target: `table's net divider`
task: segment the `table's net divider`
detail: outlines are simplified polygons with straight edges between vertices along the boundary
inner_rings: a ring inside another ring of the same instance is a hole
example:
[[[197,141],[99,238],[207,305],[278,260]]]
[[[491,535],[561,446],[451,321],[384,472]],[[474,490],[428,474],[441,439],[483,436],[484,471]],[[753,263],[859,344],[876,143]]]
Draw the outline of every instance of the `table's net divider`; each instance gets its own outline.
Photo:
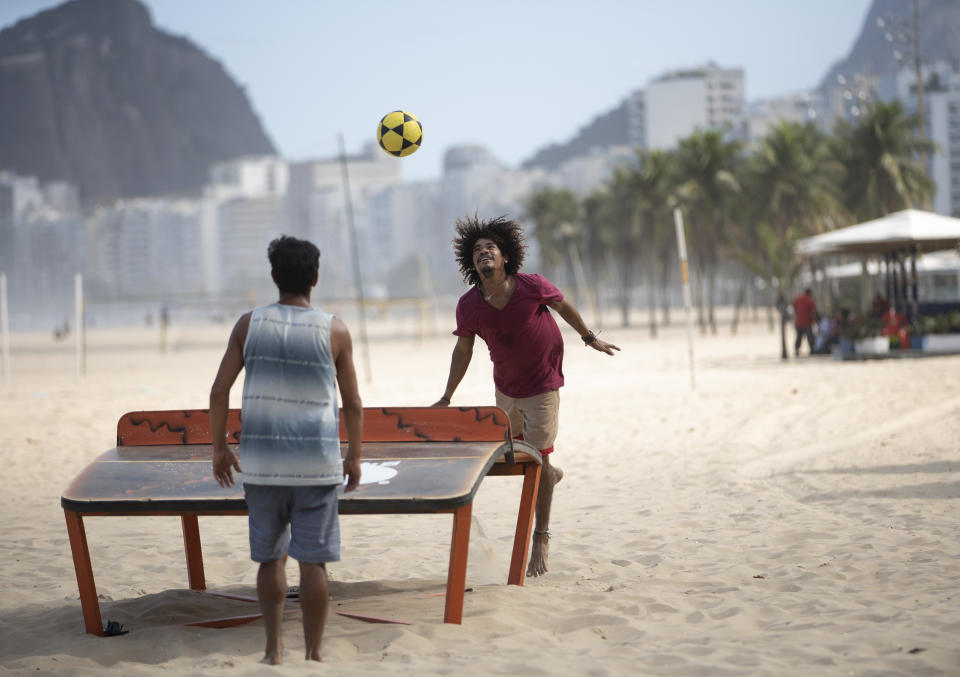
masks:
[[[117,429],[117,446],[191,445],[212,444],[209,410],[162,410],[160,411],[143,411],[126,413],[119,419]],[[227,435],[229,443],[239,443],[241,429],[240,410],[233,409],[228,411],[227,428]]]
[[[442,442],[511,441],[509,419],[503,410],[494,406],[478,407],[404,407],[364,408],[363,442]],[[340,425],[340,441],[347,441],[345,426]]]
[[[511,441],[509,419],[503,410],[494,406],[478,407],[369,407],[364,409],[363,442],[442,442]],[[119,419],[117,429],[117,446],[189,445],[212,444],[209,409],[128,412]],[[229,443],[239,443],[241,435],[240,409],[232,409],[228,411],[227,434]],[[341,414],[340,439],[346,441],[347,437]]]

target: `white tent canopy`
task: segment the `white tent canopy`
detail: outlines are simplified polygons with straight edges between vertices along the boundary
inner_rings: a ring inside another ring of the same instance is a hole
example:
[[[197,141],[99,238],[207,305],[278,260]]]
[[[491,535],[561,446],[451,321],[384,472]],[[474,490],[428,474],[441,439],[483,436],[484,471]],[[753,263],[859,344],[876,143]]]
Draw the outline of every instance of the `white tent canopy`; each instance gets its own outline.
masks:
[[[921,273],[952,273],[960,270],[960,252],[954,251],[941,251],[918,256],[916,264],[917,271]],[[834,279],[839,278],[853,278],[861,276],[864,270],[864,264],[859,261],[825,266],[823,272],[826,278]],[[871,276],[883,274],[882,261],[871,260],[866,263],[866,273]],[[801,280],[806,284],[810,284],[814,279],[811,272],[805,271],[801,276]]]
[[[920,210],[909,209],[856,225],[800,240],[797,244],[797,250],[801,255],[812,256],[835,254],[885,254],[907,250],[914,246],[917,252],[928,252],[951,248],[960,244],[960,219]]]

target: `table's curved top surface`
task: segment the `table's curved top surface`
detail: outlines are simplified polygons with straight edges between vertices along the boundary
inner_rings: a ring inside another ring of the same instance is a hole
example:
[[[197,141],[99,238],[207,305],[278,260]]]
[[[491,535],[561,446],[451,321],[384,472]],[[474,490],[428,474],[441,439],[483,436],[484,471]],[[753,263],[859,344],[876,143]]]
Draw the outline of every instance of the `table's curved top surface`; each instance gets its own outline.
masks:
[[[433,512],[452,509],[470,503],[484,476],[496,462],[510,462],[515,451],[517,461],[541,462],[539,452],[523,442],[510,439],[504,412],[494,407],[464,408],[389,408],[365,410],[361,487],[340,497],[340,512]],[[73,480],[60,499],[63,508],[80,512],[133,513],[192,511],[245,511],[241,472],[232,488],[221,488],[212,475],[209,419],[205,411],[135,412],[125,415],[118,426],[118,446],[100,455]]]

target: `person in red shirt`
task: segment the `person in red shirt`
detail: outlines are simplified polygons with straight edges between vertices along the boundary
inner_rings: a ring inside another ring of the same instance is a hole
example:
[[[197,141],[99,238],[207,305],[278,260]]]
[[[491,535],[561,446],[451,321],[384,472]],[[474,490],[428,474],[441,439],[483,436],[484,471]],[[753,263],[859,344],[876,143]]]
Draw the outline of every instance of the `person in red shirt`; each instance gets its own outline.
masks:
[[[621,349],[598,338],[587,326],[576,309],[551,282],[541,275],[520,273],[526,247],[522,229],[517,222],[502,217],[486,221],[468,217],[456,222],[455,254],[464,280],[473,286],[459,300],[456,311],[456,344],[453,351],[446,389],[434,406],[448,406],[471,361],[476,336],[480,336],[487,345],[493,366],[496,404],[509,414],[512,431],[542,452],[543,464],[536,508],[536,521],[527,576],[538,576],[546,573],[549,545],[549,523],[554,485],[564,476],[562,470],[549,461],[558,427],[559,389],[564,383],[562,368],[564,347],[560,330],[549,309],[556,311],[581,337],[585,345],[609,355]]]
[[[799,355],[801,345],[804,337],[806,337],[811,354],[813,354],[814,346],[814,339],[812,327],[817,315],[816,305],[810,288],[806,288],[803,294],[799,295],[793,300],[794,318],[794,322],[796,331],[795,350],[795,354]]]
[[[881,330],[881,335],[897,337],[897,346],[901,348],[909,348],[909,324],[906,315],[898,311],[891,305],[886,311],[881,318],[882,323]]]

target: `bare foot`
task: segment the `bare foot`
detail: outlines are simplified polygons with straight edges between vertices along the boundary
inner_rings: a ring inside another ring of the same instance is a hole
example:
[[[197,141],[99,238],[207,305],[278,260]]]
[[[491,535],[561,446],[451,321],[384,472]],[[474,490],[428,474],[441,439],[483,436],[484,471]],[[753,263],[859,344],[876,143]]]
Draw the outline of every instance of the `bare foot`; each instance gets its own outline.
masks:
[[[530,558],[526,575],[529,577],[536,577],[547,573],[547,563],[549,551],[550,532],[546,529],[534,531]],[[563,471],[560,467],[553,465],[549,465],[552,478],[550,484],[552,495],[552,487],[561,481],[564,475]]]
[[[280,651],[273,653],[266,653],[262,659],[259,662],[263,664],[272,665],[281,665],[283,662],[283,653],[281,649]]]
[[[547,559],[549,551],[549,532],[537,533],[535,532],[533,536],[533,543],[530,558],[526,575],[529,577],[537,577],[547,572]]]

